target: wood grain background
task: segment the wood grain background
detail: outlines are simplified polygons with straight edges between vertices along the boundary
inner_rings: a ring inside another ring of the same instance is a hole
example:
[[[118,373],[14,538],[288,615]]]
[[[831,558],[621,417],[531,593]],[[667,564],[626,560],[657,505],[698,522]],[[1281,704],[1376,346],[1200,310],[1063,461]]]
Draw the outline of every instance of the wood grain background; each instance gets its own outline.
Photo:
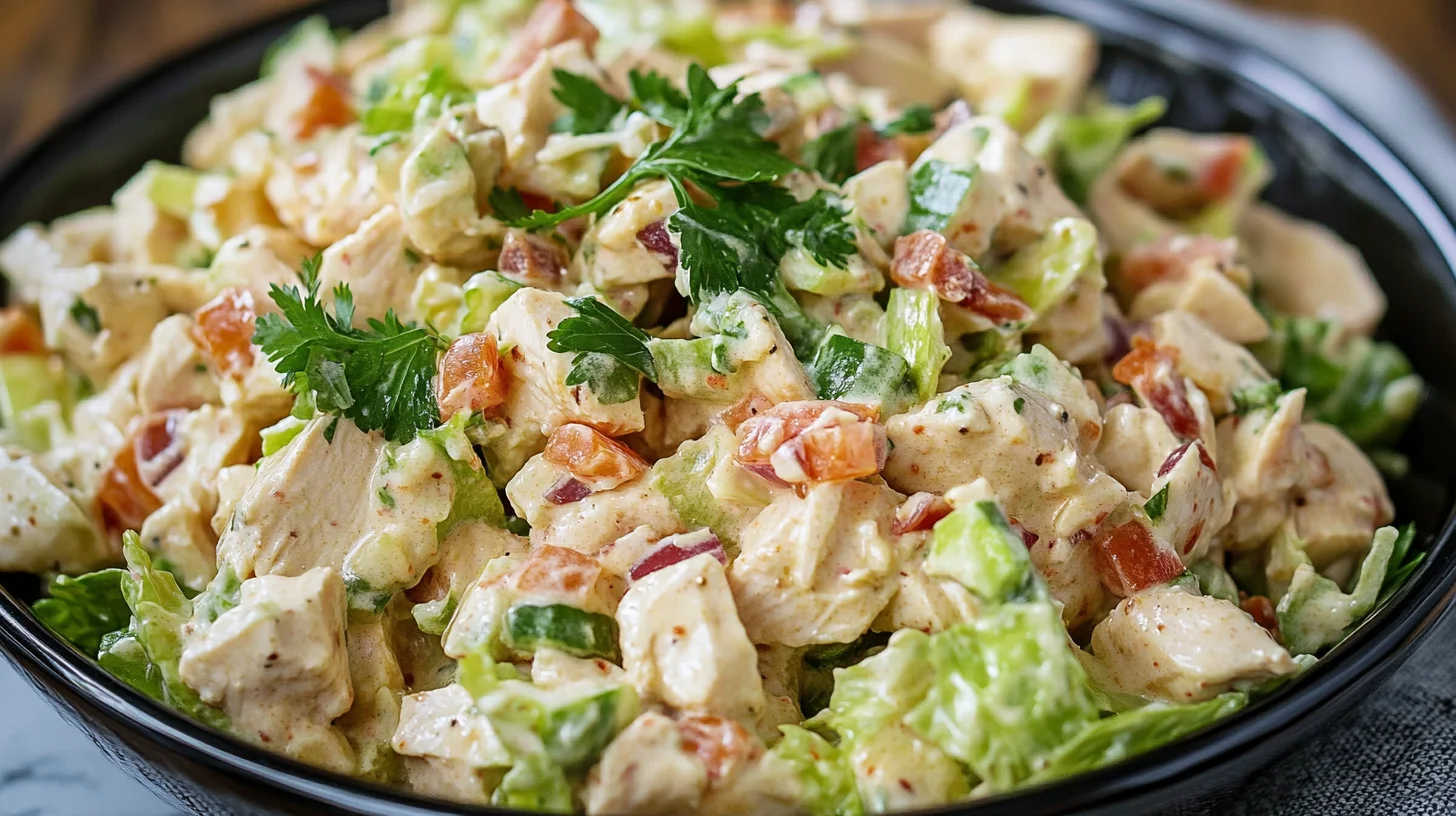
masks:
[[[248,23],[307,4],[307,0],[4,0],[4,24],[0,26],[0,161],[28,143],[72,107],[154,63]],[[1456,0],[1239,0],[1252,7],[1343,20],[1359,28],[1380,43],[1425,83],[1452,120],[1456,122]]]

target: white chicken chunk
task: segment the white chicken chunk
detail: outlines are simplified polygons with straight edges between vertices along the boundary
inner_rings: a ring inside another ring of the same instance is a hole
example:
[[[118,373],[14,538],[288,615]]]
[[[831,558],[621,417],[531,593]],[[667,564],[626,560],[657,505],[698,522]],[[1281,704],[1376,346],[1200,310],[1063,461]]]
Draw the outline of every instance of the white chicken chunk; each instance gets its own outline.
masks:
[[[409,301],[419,263],[407,254],[403,223],[399,210],[390,204],[362,222],[357,231],[333,244],[324,251],[319,268],[320,291],[331,293],[338,284],[348,284],[353,295],[355,307],[355,319],[361,323],[371,318],[382,319],[387,311]]]
[[[457,683],[443,688],[405,696],[401,703],[400,721],[391,742],[394,751],[405,758],[410,786],[417,792],[465,803],[486,804],[489,800],[489,790],[498,781],[500,770],[511,765],[511,756],[487,717],[477,711],[470,693]]]
[[[612,489],[594,492],[579,500],[562,504],[553,503],[546,497],[561,480],[570,476],[569,472],[538,457],[533,457],[508,483],[506,491],[512,506],[531,526],[531,540],[534,545],[553,544],[594,556],[623,536],[642,526],[650,527],[658,537],[683,530],[667,499],[646,476],[639,477]]]
[[[1153,511],[1146,510],[1153,522],[1152,531],[1155,538],[1172,546],[1185,564],[1198,560],[1204,556],[1215,537],[1228,522],[1233,512],[1235,486],[1221,482],[1211,457],[1207,456],[1200,442],[1192,442],[1175,450],[1161,466],[1149,489]]]
[[[264,189],[281,222],[312,246],[328,246],[348,236],[386,203],[382,191],[394,185],[385,186],[377,162],[368,154],[374,139],[364,137],[356,124],[329,134],[314,144],[275,158]]]
[[[191,234],[198,243],[210,250],[216,250],[227,240],[255,226],[276,226],[278,222],[260,186],[229,175],[207,174],[198,179],[193,195],[193,211],[188,221]]]
[[[226,711],[236,732],[250,741],[293,758],[345,773],[354,771],[354,757],[345,736],[330,723],[348,711],[353,702],[345,637],[345,603],[343,583],[336,572],[320,567],[294,577],[262,576],[242,583],[239,606],[227,611],[185,646],[179,665],[181,679],[205,701]]]
[[[645,700],[658,701],[677,708],[752,722],[767,707],[761,678],[757,671],[757,654],[734,605],[734,597],[721,565],[712,555],[705,553],[651,573],[638,580],[621,600],[617,612],[623,661],[629,680]]]
[[[1267,338],[1270,332],[1269,324],[1245,291],[1226,275],[1206,264],[1201,264],[1190,270],[1186,276],[1179,279],[1155,282],[1139,292],[1129,306],[1128,317],[1134,321],[1147,321],[1157,315],[1170,312],[1185,313],[1200,320],[1225,341],[1242,345],[1257,343]]]
[[[178,262],[190,237],[187,219],[160,207],[153,192],[160,173],[164,172],[158,163],[149,163],[113,195],[112,204],[115,215],[113,223],[112,254],[116,261],[138,264],[170,264]]]
[[[1103,431],[1096,454],[1097,459],[1109,473],[1129,490],[1148,496],[1152,494],[1151,486],[1159,468],[1166,459],[1181,443],[1157,411],[1126,402],[1108,408],[1103,424]]]
[[[1229,601],[1193,594],[1182,588],[1162,585],[1122,601],[1092,633],[1092,676],[1110,688],[1141,697],[1180,703],[1207,700],[1231,689],[1245,689],[1264,680],[1293,673],[1298,668],[1286,650],[1251,617]]]
[[[0,504],[0,572],[22,571],[40,573],[56,571],[72,574],[84,573],[116,560],[118,554],[98,531],[76,500],[59,486],[39,466],[34,458],[16,451],[2,451],[0,455],[0,495],[5,499]]]
[[[1315,568],[1338,581],[1348,578],[1359,565],[1377,529],[1393,520],[1394,509],[1381,476],[1364,452],[1337,428],[1319,423],[1305,423],[1300,429],[1305,442],[1325,458],[1331,481],[1326,485],[1315,485],[1299,491],[1294,499],[1293,519],[1295,530]]]
[[[1387,300],[1357,249],[1323,226],[1294,218],[1270,206],[1257,204],[1247,211],[1237,227],[1248,251],[1249,263],[1261,296],[1273,309],[1282,314],[1334,319],[1352,333],[1367,335],[1377,326],[1384,314]]]
[[[226,93],[217,95],[211,100],[209,116],[190,133],[183,146],[183,159],[188,166],[205,170],[219,169],[226,164],[231,147],[244,133],[261,127],[273,94],[272,82],[264,78]]]
[[[29,224],[19,229],[0,244],[0,266],[10,286],[11,301],[29,304],[38,303],[49,284],[49,279],[56,269],[78,267],[93,263],[108,263],[111,259],[111,236],[115,212],[109,207],[99,207],[57,219],[48,226]]]
[[[980,604],[975,595],[955,580],[931,576],[926,573],[924,563],[929,551],[930,537],[929,533],[913,533],[906,536],[902,545],[910,554],[903,560],[897,573],[895,594],[870,626],[875,631],[894,633],[904,628],[926,632],[943,631],[958,623],[973,620],[978,616]]]
[[[740,550],[728,574],[739,612],[753,642],[794,646],[852,642],[866,631],[900,587],[897,579],[902,553],[891,528],[901,496],[885,487],[853,481],[812,485],[802,497],[786,492],[767,507],[744,529],[740,537]]]
[[[1151,327],[1154,340],[1158,346],[1177,349],[1176,369],[1179,373],[1190,380],[1202,390],[1216,416],[1222,417],[1235,409],[1235,395],[1243,389],[1268,385],[1274,380],[1247,349],[1221,337],[1195,315],[1184,311],[1169,311],[1152,318]]]
[[[541,451],[550,432],[569,422],[588,424],[609,435],[618,436],[643,430],[644,420],[639,398],[616,404],[603,404],[585,384],[567,386],[566,382],[575,354],[550,351],[547,334],[576,313],[561,294],[526,287],[516,292],[491,315],[486,331],[496,335],[502,350],[501,359],[508,379],[505,400],[498,414],[513,418],[502,434],[485,445],[494,478],[511,478],[528,458]]]
[[[677,252],[665,223],[679,208],[675,194],[667,181],[655,180],[641,185],[597,221],[584,236],[581,251],[576,255],[579,277],[600,290],[673,277],[676,270],[664,262],[675,258]],[[644,230],[660,222],[652,248],[644,244],[641,236]],[[665,257],[661,251],[670,248],[672,258]]]
[[[901,231],[909,208],[907,188],[908,170],[904,161],[896,159],[880,162],[851,177],[844,184],[845,197],[852,206],[851,218],[867,228],[882,248],[888,249]]]
[[[205,404],[220,402],[222,394],[203,354],[193,339],[194,320],[188,315],[173,315],[162,320],[153,330],[147,349],[142,355],[137,384],[137,399],[143,413],[150,414],[172,409],[195,409]]]
[[[1255,411],[1245,416],[1230,415],[1218,424],[1220,471],[1223,479],[1234,487],[1236,503],[1231,521],[1219,537],[1219,544],[1229,551],[1243,551],[1261,546],[1288,515],[1296,487],[1328,484],[1330,476],[1327,463],[1310,449],[1301,429],[1305,400],[1305,389],[1297,389],[1281,396],[1273,408]]]
[[[269,295],[271,285],[290,286],[296,285],[303,260],[314,256],[314,250],[285,229],[263,226],[254,226],[224,242],[218,250],[208,271],[208,277],[213,288],[219,292],[230,287],[248,291],[253,297],[255,307],[263,312],[276,308]]]
[[[958,81],[963,94],[979,110],[1004,118],[1022,131],[1028,130],[1047,114],[1071,110],[1085,92],[1097,61],[1097,41],[1092,29],[1078,22],[1049,16],[1024,17],[1003,15],[979,9],[956,6],[929,29],[929,48],[934,62]]]
[[[477,267],[492,256],[491,245],[498,247],[505,231],[503,223],[480,214],[478,204],[481,188],[489,190],[494,184],[503,160],[504,143],[498,130],[486,130],[460,137],[442,125],[437,125],[421,138],[401,167],[399,198],[404,227],[411,243],[438,261]]]
[[[610,743],[587,779],[586,806],[588,814],[667,813],[689,813],[697,810],[708,784],[707,773],[703,764],[682,748],[682,738],[675,722],[662,714],[647,712],[638,717]]]
[[[40,299],[41,320],[47,346],[61,351],[95,382],[106,382],[116,367],[142,350],[156,325],[169,313],[155,268],[90,264],[82,267],[53,270]]]

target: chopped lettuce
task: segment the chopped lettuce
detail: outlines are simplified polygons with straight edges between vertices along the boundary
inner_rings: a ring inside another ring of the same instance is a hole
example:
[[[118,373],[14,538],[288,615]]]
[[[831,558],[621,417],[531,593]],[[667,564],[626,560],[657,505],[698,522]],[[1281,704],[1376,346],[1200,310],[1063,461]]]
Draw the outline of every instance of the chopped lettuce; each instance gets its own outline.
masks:
[[[1100,768],[1149,751],[1194,732],[1244,707],[1248,699],[1244,693],[1230,692],[1201,703],[1189,704],[1157,703],[1092,721],[1055,751],[1044,766],[1029,778],[1029,782],[1049,781]]]
[[[794,768],[800,785],[799,804],[803,811],[813,816],[860,816],[865,811],[857,790],[855,776],[839,748],[812,731],[794,725],[781,725],[779,729],[783,737],[769,752]]]
[[[193,616],[193,603],[183,594],[172,574],[154,568],[136,533],[129,531],[123,537],[123,554],[127,563],[126,575],[120,581],[121,592],[133,616],[128,629],[107,636],[102,643],[98,661],[102,667],[140,691],[210,726],[225,730],[229,727],[228,718],[219,710],[205,703],[181,679],[179,667],[183,646],[182,628]]]
[[[1326,646],[1337,642],[1350,627],[1365,617],[1375,606],[1386,580],[1388,568],[1401,535],[1394,527],[1384,527],[1376,531],[1369,550],[1362,563],[1354,588],[1348,593],[1342,591],[1338,584],[1318,573],[1307,558],[1295,569],[1287,591],[1276,607],[1282,636],[1291,654],[1313,654]]]
[[[1076,281],[1084,275],[1099,270],[1099,251],[1097,230],[1084,218],[1068,217],[1057,221],[1036,241],[1020,249],[1004,264],[988,273],[992,280],[1012,290],[1038,315],[1043,314],[1062,302]]]
[[[1121,148],[1134,133],[1161,118],[1166,110],[1166,103],[1161,97],[1148,97],[1131,106],[1120,106],[1093,98],[1083,113],[1061,117],[1058,121],[1052,154],[1061,186],[1074,201],[1084,203],[1093,183],[1110,167]]]
[[[1272,321],[1272,337],[1255,348],[1256,354],[1287,390],[1307,388],[1307,415],[1319,421],[1334,425],[1363,448],[1380,447],[1396,441],[1421,404],[1426,390],[1423,381],[1413,370],[1406,356],[1392,344],[1359,336],[1348,336],[1337,323],[1316,318],[1278,317]]]
[[[952,354],[944,339],[944,331],[939,312],[939,299],[933,292],[900,288],[896,288],[890,293],[886,316],[886,346],[907,362],[919,396],[922,401],[930,399],[936,393],[942,367]]]
[[[58,576],[50,582],[46,597],[33,604],[33,613],[51,630],[93,658],[100,648],[103,636],[126,628],[131,618],[131,611],[121,591],[121,584],[128,574],[121,569],[107,569],[76,577]]]

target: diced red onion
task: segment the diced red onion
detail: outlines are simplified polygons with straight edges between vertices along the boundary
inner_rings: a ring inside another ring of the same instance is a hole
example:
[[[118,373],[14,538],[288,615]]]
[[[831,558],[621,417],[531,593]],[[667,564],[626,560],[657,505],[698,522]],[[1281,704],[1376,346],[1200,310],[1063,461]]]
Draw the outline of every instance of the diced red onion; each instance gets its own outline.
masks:
[[[725,549],[716,535],[705,529],[697,532],[671,536],[663,539],[630,569],[629,576],[634,582],[652,573],[704,553],[709,554],[726,566],[728,559]]]
[[[545,495],[545,499],[549,502],[556,505],[562,505],[574,503],[587,497],[593,492],[587,485],[572,477],[567,476],[557,481],[548,491]]]

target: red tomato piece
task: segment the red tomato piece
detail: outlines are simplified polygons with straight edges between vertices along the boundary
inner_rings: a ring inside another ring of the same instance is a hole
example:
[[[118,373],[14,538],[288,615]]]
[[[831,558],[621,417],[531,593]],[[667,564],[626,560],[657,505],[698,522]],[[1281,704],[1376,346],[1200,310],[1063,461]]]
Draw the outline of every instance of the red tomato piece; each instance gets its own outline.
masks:
[[[1173,580],[1184,572],[1184,566],[1176,552],[1158,542],[1147,527],[1137,518],[1124,523],[1104,528],[1094,539],[1099,570],[1104,583],[1110,591],[1121,597],[1127,597],[1147,588]]]
[[[1032,319],[1033,311],[1014,292],[990,281],[970,258],[951,247],[946,236],[925,229],[896,239],[890,277],[902,287],[933,290],[941,299],[957,304],[971,312],[997,323]]]
[[[594,490],[609,489],[639,476],[648,469],[648,463],[632,449],[588,425],[569,423],[554,430],[547,442],[543,455],[547,462],[566,469],[576,478],[586,483]]]
[[[1113,369],[1113,377],[1118,382],[1132,387],[1147,406],[1157,411],[1175,434],[1185,439],[1198,438],[1200,429],[1198,418],[1190,402],[1182,376],[1176,370],[1177,350],[1157,346],[1143,337],[1134,337],[1132,351],[1117,362]]]
[[[458,412],[486,412],[501,404],[505,400],[506,378],[499,358],[497,338],[489,333],[474,333],[461,336],[452,342],[440,361],[438,366],[437,397],[442,422],[447,421]]]
[[[256,354],[252,341],[256,320],[256,310],[253,295],[245,290],[234,288],[224,291],[197,310],[191,336],[218,370],[226,375],[240,378],[253,366]]]
[[[743,725],[734,720],[713,716],[688,715],[677,723],[683,749],[695,755],[704,765],[710,784],[730,775],[737,766],[755,759],[762,751],[761,745]]]

